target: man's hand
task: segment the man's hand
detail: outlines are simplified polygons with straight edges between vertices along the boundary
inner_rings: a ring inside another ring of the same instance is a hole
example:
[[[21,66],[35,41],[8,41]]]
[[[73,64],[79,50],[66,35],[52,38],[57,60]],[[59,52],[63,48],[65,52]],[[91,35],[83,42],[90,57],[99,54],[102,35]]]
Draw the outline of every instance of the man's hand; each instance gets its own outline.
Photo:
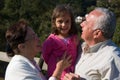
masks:
[[[72,73],[67,73],[66,75],[65,73],[64,80],[80,80],[80,76],[76,74]]]

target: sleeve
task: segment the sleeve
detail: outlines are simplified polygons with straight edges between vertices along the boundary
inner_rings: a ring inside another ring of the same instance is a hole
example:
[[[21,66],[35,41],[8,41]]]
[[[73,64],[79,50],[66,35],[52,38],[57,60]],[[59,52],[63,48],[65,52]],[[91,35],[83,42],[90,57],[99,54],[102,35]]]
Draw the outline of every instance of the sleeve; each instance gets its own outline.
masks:
[[[100,67],[102,68],[99,69],[91,70],[87,75],[86,79],[89,80],[119,80],[120,78],[120,69],[119,65],[120,67],[120,62],[118,64],[118,58],[117,61],[115,59],[117,58],[111,57],[110,59],[106,61],[104,65]],[[120,57],[119,60],[120,61]]]
[[[49,59],[49,58],[52,52],[52,45],[53,47],[52,43],[53,41],[49,38],[43,43],[42,48],[42,53],[43,59],[44,59],[47,64]]]
[[[13,69],[9,72],[11,73],[9,77],[5,79],[8,80],[42,80],[42,77],[41,76],[43,75],[38,72],[28,64],[26,63],[21,63],[20,61],[20,64],[16,64],[16,66],[11,68]]]
[[[51,77],[47,80],[57,80],[57,78],[53,77]]]
[[[120,61],[119,63],[120,59],[120,58],[117,57],[119,56],[113,55],[116,57],[113,57],[109,62],[108,60],[108,64],[106,64],[104,68],[102,74],[101,72],[102,76],[102,80],[119,80],[120,78]],[[117,60],[117,58],[118,58],[118,59]]]
[[[101,80],[117,80],[119,76],[119,80],[120,78],[120,73],[114,61],[115,60],[113,60],[108,68],[107,70],[106,68],[105,75],[102,77],[105,77]]]
[[[109,62],[108,60],[108,67],[109,65],[108,69],[105,70],[108,70],[105,75],[104,77],[105,78],[101,80],[106,80],[104,79],[112,80],[120,80],[120,51],[118,50],[114,50],[116,51],[112,51],[114,52],[110,54],[112,54],[112,58],[111,58]],[[106,64],[106,66],[107,66],[107,65]]]

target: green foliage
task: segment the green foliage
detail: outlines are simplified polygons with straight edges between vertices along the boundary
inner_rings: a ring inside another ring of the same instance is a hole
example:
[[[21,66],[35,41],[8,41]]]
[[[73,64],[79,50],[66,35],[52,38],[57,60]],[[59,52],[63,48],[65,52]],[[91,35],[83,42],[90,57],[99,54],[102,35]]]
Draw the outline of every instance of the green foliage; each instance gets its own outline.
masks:
[[[0,11],[4,6],[4,0],[0,0]]]
[[[119,47],[120,45],[120,16],[117,20],[117,24],[115,33],[113,39],[113,41],[117,44],[118,44]]]
[[[2,46],[3,48],[1,48],[0,49],[3,50],[6,48],[4,47],[6,46],[3,47],[4,44],[5,45],[5,41],[5,37],[4,39],[6,29],[12,24],[20,19],[24,19],[28,21],[30,25],[35,31],[39,36],[42,44],[43,40],[44,41],[51,32],[51,18],[52,12],[56,5],[59,4],[69,4],[74,7],[76,8],[75,12],[80,13],[78,12],[82,9],[77,8],[76,4],[80,6],[82,6],[78,4],[82,2],[79,2],[83,0],[78,1],[68,0],[58,0],[60,1],[56,0],[53,1],[49,0],[50,1],[46,0],[42,1],[43,0],[1,0],[0,3],[4,5],[1,5],[0,8],[0,23],[1,31],[2,29],[0,36],[1,34],[1,40],[0,38],[1,43],[3,41]]]
[[[40,37],[41,43],[44,41],[51,32],[51,18],[52,12],[56,5],[59,4],[66,4],[70,5],[73,9],[73,11],[75,15],[75,17],[79,15],[82,16],[83,16],[87,13],[93,9],[97,6],[106,7],[110,9],[115,12],[116,15],[118,19],[117,24],[117,30],[114,36],[113,40],[118,44],[119,44],[120,40],[119,33],[118,33],[120,29],[119,30],[120,20],[119,22],[120,13],[119,8],[120,4],[120,0],[109,0],[111,2],[108,2],[108,0],[44,0],[45,1],[41,0],[0,0],[0,37],[1,35],[0,41],[1,43],[0,50],[4,51],[5,49],[5,44],[6,42],[5,37],[4,39],[6,29],[12,24],[20,19],[26,19],[29,23],[30,25],[38,35]],[[77,25],[78,27],[78,29],[80,29],[79,25]]]

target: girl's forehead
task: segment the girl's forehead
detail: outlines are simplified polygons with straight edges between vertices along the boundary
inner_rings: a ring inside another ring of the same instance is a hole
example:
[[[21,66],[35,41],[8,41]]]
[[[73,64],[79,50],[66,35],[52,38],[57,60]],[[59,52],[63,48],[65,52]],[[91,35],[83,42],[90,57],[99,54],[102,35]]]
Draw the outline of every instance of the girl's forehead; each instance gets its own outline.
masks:
[[[67,17],[71,17],[70,14],[62,14],[58,16],[55,18],[59,18],[62,17],[60,18],[64,17],[63,18]]]
[[[69,15],[70,17],[70,13],[66,11],[64,11],[56,13],[57,16],[64,16]]]
[[[68,15],[66,15],[62,16],[56,17],[56,19],[60,19],[67,20],[65,19],[70,19],[72,18]]]

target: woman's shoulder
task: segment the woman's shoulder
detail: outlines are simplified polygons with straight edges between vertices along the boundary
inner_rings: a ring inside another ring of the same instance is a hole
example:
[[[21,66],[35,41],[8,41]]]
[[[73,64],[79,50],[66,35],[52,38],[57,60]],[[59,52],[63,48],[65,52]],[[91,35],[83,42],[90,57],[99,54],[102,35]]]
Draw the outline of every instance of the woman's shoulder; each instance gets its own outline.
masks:
[[[24,56],[18,55],[16,55],[11,59],[10,64],[15,67],[17,66],[18,67],[25,66],[29,65],[30,61],[26,58]]]
[[[8,64],[9,68],[12,68],[13,71],[13,69],[17,71],[22,71],[20,70],[24,71],[22,70],[26,71],[30,71],[33,70],[34,67],[30,61],[31,60],[29,60],[26,58],[20,55],[15,55],[10,62],[9,66]]]

